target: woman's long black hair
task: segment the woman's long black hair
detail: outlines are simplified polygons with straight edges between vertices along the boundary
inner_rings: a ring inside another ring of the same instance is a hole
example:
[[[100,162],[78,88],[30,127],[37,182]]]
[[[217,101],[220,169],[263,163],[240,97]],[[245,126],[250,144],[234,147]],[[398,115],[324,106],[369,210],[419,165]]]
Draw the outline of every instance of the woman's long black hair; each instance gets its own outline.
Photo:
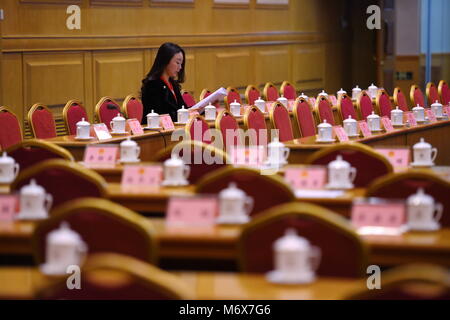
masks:
[[[142,87],[144,87],[148,81],[153,80],[159,79],[172,58],[176,54],[181,52],[183,56],[183,60],[181,68],[178,74],[178,79],[172,79],[177,85],[184,82],[185,76],[185,52],[181,47],[173,43],[167,42],[162,44],[158,50],[155,60],[152,67],[150,71],[142,81]]]

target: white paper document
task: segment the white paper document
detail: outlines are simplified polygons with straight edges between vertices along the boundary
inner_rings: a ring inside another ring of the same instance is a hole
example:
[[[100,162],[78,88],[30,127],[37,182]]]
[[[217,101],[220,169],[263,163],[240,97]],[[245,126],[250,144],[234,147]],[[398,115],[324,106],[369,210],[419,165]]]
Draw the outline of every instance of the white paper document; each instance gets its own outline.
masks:
[[[204,110],[202,109],[210,103],[213,103],[214,101],[222,99],[223,97],[227,95],[227,90],[222,87],[217,90],[190,108],[188,109],[193,111],[196,110],[200,112]]]
[[[295,194],[296,198],[335,198],[341,196],[346,192],[342,190],[323,190],[303,189],[297,189],[296,191],[295,189]]]

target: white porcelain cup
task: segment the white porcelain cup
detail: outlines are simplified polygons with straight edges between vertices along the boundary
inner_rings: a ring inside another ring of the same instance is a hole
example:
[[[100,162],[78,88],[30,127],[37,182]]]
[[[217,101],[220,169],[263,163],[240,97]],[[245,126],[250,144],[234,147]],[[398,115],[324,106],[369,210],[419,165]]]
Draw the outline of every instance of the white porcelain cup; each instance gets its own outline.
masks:
[[[368,116],[367,119],[368,126],[371,131],[380,131],[381,125],[380,121],[380,117],[378,116],[374,117]]]
[[[403,125],[403,112],[397,105],[396,109],[391,110],[391,121],[393,125],[399,126]]]
[[[344,160],[341,155],[338,155],[335,161],[330,162],[328,165],[328,176],[329,186],[338,188],[342,187],[343,188],[348,188],[353,187],[353,182],[356,177],[357,172],[356,168],[350,166],[350,163]]]
[[[182,108],[177,110],[177,122],[183,124],[188,122],[189,118],[189,111],[182,106]]]
[[[118,114],[118,116],[114,118],[113,119],[110,123],[110,126],[112,130],[112,132],[119,133],[125,133],[126,123],[126,119],[120,116],[120,114]]]
[[[121,161],[138,161],[139,159],[140,152],[141,150],[139,146],[137,145],[133,146],[132,145],[128,146],[121,146],[120,149],[120,157]]]
[[[270,163],[277,164],[282,164],[286,163],[290,153],[290,149],[286,147],[281,143],[279,144],[281,145],[276,145],[272,143],[271,142],[268,146],[268,159]]]
[[[433,197],[425,193],[423,188],[419,188],[418,192],[408,197],[407,202],[408,221],[408,225],[414,229],[429,229],[430,225],[434,229],[440,225],[438,223],[441,218],[443,213],[443,207],[441,203],[436,203]]]
[[[151,110],[151,113],[147,114],[146,119],[147,117],[147,124],[148,128],[159,128],[159,124],[160,120],[159,114],[154,112],[154,110]]]
[[[329,127],[322,127],[318,128],[318,134],[319,140],[324,141],[328,141],[332,140],[332,128],[331,126]]]
[[[76,138],[82,139],[86,139],[90,138],[90,123],[84,120],[86,119],[82,118],[82,120],[76,123]]]
[[[357,121],[351,118],[351,116],[349,116],[349,118],[343,121],[344,127],[344,129],[348,136],[354,137],[354,136],[358,135],[358,132]]]
[[[433,163],[437,155],[437,148],[424,148],[420,149],[414,149],[414,163],[417,164],[428,164]]]
[[[7,152],[3,152],[2,157],[0,157],[0,183],[11,183],[17,176],[18,175],[20,166],[15,161],[12,157],[7,156]]]
[[[230,111],[234,117],[236,117],[240,116],[241,108],[241,103],[240,105],[235,99],[233,103],[230,103]]]
[[[50,194],[46,193],[44,189],[36,184],[34,180],[32,180],[30,185],[25,186],[21,189],[20,200],[20,209],[19,218],[32,219],[38,219],[47,218],[49,212],[53,202],[53,198]]]
[[[165,161],[164,166],[164,180],[163,184],[168,185],[182,185],[186,184],[190,173],[190,167],[184,164],[181,159],[177,158],[172,158]]]

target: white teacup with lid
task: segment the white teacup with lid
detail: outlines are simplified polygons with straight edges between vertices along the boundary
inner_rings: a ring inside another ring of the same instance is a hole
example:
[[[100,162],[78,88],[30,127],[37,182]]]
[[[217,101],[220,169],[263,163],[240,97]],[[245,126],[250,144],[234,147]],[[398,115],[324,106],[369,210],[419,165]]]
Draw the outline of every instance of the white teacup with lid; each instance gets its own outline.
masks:
[[[328,165],[328,184],[325,186],[330,189],[349,189],[353,188],[353,182],[356,177],[357,172],[355,167],[351,167],[350,163],[344,160],[343,159],[342,155],[338,155],[335,161],[331,161]]]
[[[227,188],[223,190],[219,193],[219,215],[216,222],[220,224],[242,224],[247,223],[250,219],[249,215],[253,207],[253,198],[247,196],[245,192],[237,187],[236,183],[231,182]]]
[[[436,100],[431,106],[431,110],[433,111],[436,116],[437,119],[439,119],[443,118],[443,105]]]
[[[121,142],[120,145],[120,162],[139,162],[140,148],[136,142],[129,137],[127,137],[127,139]]]
[[[258,98],[258,99],[254,101],[255,106],[258,107],[259,110],[263,113],[265,113],[266,105],[265,101],[259,97]]]
[[[177,123],[181,124],[185,124],[188,122],[189,118],[189,111],[186,109],[185,108],[183,104],[182,108],[178,109],[177,114]]]
[[[19,164],[15,162],[14,158],[8,156],[6,152],[4,150],[0,159],[0,183],[10,183],[15,180],[18,174],[20,168]]]
[[[90,133],[90,128],[91,126],[89,122],[84,120],[86,119],[83,116],[82,120],[77,122],[76,125],[76,135],[75,139],[89,139],[91,138]]]
[[[190,172],[190,167],[184,163],[182,159],[178,155],[174,153],[171,157],[164,162],[164,179],[162,183],[163,186],[183,186],[188,184],[188,179]]]
[[[290,228],[285,231],[285,235],[275,241],[273,246],[274,254],[274,270],[267,273],[266,277],[269,282],[285,284],[295,284],[310,283],[314,281],[316,277],[315,272],[319,265],[321,257],[321,252],[319,248],[311,245],[309,241],[305,238],[298,236],[296,230],[292,228]]]
[[[299,94],[299,97],[304,99],[307,100],[308,100],[308,96],[306,95],[302,92],[300,96]]]
[[[286,147],[283,143],[279,141],[279,137],[275,136],[272,141],[272,142],[268,144],[268,157],[267,162],[268,164],[277,165],[282,165],[287,164],[287,160],[289,156],[290,150],[290,149]]]
[[[158,113],[154,112],[154,110],[150,110],[152,111],[146,115],[147,121],[147,128],[152,129],[159,129],[160,127],[160,117]]]
[[[343,121],[343,126],[345,131],[349,137],[357,137],[359,136],[358,132],[357,121],[350,116],[352,115],[349,115],[348,118]]]
[[[25,219],[29,220],[38,219],[46,219],[47,217],[53,202],[52,196],[46,192],[44,188],[36,183],[35,179],[31,179],[30,184],[23,186],[20,191],[20,211],[17,217],[19,219]]]
[[[338,92],[337,90],[337,94],[336,97],[339,98],[339,96],[348,93],[344,90],[343,89],[342,87]]]
[[[282,95],[276,100],[281,103],[287,108],[288,108],[288,99],[286,98]]]
[[[413,113],[415,118],[417,122],[424,122],[425,120],[425,109],[417,104],[416,107],[412,108]]]
[[[118,134],[126,133],[125,129],[126,127],[126,120],[124,117],[123,118],[119,112],[116,117],[114,117],[110,123],[110,128],[111,126],[112,133],[120,133]]]
[[[407,200],[408,226],[410,230],[429,231],[436,230],[440,228],[439,221],[442,216],[443,210],[443,206],[439,203],[435,203],[434,198],[424,192],[423,188],[419,188],[416,194],[409,196]]]
[[[318,125],[318,139],[315,141],[320,142],[333,142],[334,140],[332,137],[332,128],[331,124],[327,123],[326,119],[324,119],[322,123]]]
[[[205,120],[215,120],[216,118],[216,107],[209,103],[205,108]]]
[[[355,86],[352,90],[352,100],[356,100],[361,92],[362,91],[361,88],[357,87],[359,86],[357,84],[356,87]]]
[[[323,89],[322,92],[318,94],[319,98],[321,96],[327,97],[328,99],[328,95]]]
[[[70,265],[81,266],[86,255],[87,251],[87,246],[78,233],[72,230],[67,222],[63,222],[58,229],[52,231],[47,235],[46,242],[46,258],[45,263],[40,266],[42,273],[49,275],[66,275],[68,270],[67,269]]]
[[[371,86],[368,87],[368,91],[369,95],[372,99],[375,98],[376,98],[377,93],[378,89],[379,88],[372,83]]]
[[[415,161],[410,164],[413,166],[432,166],[434,165],[434,161],[437,155],[437,148],[433,148],[431,144],[425,142],[424,138],[422,137],[418,143],[414,144],[413,149],[413,160]]]
[[[377,132],[381,131],[381,119],[373,110],[371,115],[367,116],[367,121],[369,129],[373,132]]]
[[[391,114],[390,112],[391,117],[391,121],[393,126],[403,126],[403,112],[397,105],[396,108],[391,110]]]
[[[238,100],[234,100],[234,102],[230,103],[230,111],[234,117],[238,117],[242,114],[240,114],[241,110],[241,104],[236,101]]]

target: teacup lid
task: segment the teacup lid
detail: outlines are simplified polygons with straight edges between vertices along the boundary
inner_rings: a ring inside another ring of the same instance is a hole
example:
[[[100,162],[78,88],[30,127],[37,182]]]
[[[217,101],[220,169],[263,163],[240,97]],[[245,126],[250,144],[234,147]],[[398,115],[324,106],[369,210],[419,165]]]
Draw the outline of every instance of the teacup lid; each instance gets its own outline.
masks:
[[[74,246],[85,245],[81,238],[79,234],[71,229],[69,224],[66,222],[62,222],[59,228],[52,231],[48,234],[47,239],[47,243],[50,245],[59,244],[70,245]]]
[[[234,102],[230,103],[230,106],[236,107],[240,107],[240,103],[238,103],[235,99]]]
[[[154,112],[153,108],[151,111],[151,112],[146,115],[148,117],[159,117],[159,114]]]
[[[129,137],[127,137],[127,139],[121,142],[120,145],[122,147],[126,147],[137,146],[137,143]]]
[[[430,149],[432,148],[431,144],[430,144],[426,142],[425,141],[423,137],[421,137],[419,142],[415,144],[414,143],[413,149]]]
[[[300,96],[298,96],[306,100],[308,99],[308,96],[306,95],[302,92]]]
[[[8,164],[15,163],[15,162],[14,158],[8,156],[6,152],[4,151],[3,150],[2,156],[0,158],[0,163],[4,164]]]
[[[425,193],[423,188],[419,188],[416,193],[408,197],[407,201],[408,205],[416,206],[425,205],[433,205],[434,203],[434,198],[431,196]]]
[[[164,161],[164,166],[173,167],[179,167],[184,165],[184,163],[182,159],[176,154],[175,153],[170,156],[172,157]]]
[[[348,118],[343,121],[345,123],[350,123],[357,122],[356,120],[351,117],[351,115],[349,115]]]
[[[268,145],[268,147],[278,147],[280,148],[286,146],[281,142],[279,141],[279,137],[277,136],[275,136],[272,141]]]
[[[373,110],[371,115],[370,113],[369,117],[368,115],[367,118],[376,119],[380,117],[376,114],[375,113]]]
[[[396,108],[391,110],[391,113],[397,114],[401,114],[404,112],[398,107],[400,106],[396,106]]]
[[[432,107],[442,107],[444,106],[440,103],[439,102],[437,99],[431,106]]]
[[[375,90],[379,88],[372,83],[368,88],[369,89]]]
[[[84,120],[86,119],[83,117],[82,120],[77,122],[76,125],[77,126],[90,126],[90,123]]]
[[[35,179],[31,179],[30,184],[26,185],[20,189],[22,190],[20,191],[21,195],[40,195],[45,194],[45,189],[41,186],[36,183]]]
[[[228,188],[222,190],[219,194],[219,198],[222,199],[245,199],[246,197],[246,193],[242,190],[238,188],[235,182],[230,182]]]
[[[344,94],[348,93],[344,90],[343,89],[342,87],[338,92],[337,90],[337,95],[339,96],[340,94]]]
[[[332,127],[332,125],[328,123],[327,124],[327,120],[325,118],[322,123],[318,125],[318,128],[331,127]]]
[[[358,85],[355,85],[357,86],[353,88],[352,91],[361,91],[361,87],[360,89]]]
[[[185,108],[183,104],[182,107],[183,108],[178,109],[178,111],[176,112],[181,113],[186,113],[190,112],[186,109]]]
[[[413,111],[417,111],[424,110],[423,106],[422,108],[418,103],[416,106],[417,107],[412,108]]]
[[[324,96],[328,97],[328,95],[323,89],[321,93],[319,93],[319,96]]]
[[[329,168],[338,169],[346,168],[350,168],[350,163],[344,160],[343,159],[342,155],[337,155],[337,156],[336,160],[330,162],[328,165]]]
[[[119,112],[117,115],[117,116],[112,119],[114,121],[125,121],[126,119],[124,117],[123,118]]]
[[[215,106],[211,104],[211,101],[205,108],[205,109],[210,110],[214,110],[217,108]]]
[[[277,97],[277,101],[279,101],[282,102],[280,101],[287,102],[288,101],[287,98],[285,98],[282,94],[278,99]]]
[[[290,228],[285,231],[285,234],[274,242],[274,250],[279,252],[280,251],[296,252],[301,251],[305,251],[309,249],[310,245],[309,241],[305,238],[299,236],[294,228]]]
[[[258,97],[257,101],[256,99],[255,102],[256,104],[257,102],[260,103],[264,103],[265,101],[260,98],[262,97]]]

